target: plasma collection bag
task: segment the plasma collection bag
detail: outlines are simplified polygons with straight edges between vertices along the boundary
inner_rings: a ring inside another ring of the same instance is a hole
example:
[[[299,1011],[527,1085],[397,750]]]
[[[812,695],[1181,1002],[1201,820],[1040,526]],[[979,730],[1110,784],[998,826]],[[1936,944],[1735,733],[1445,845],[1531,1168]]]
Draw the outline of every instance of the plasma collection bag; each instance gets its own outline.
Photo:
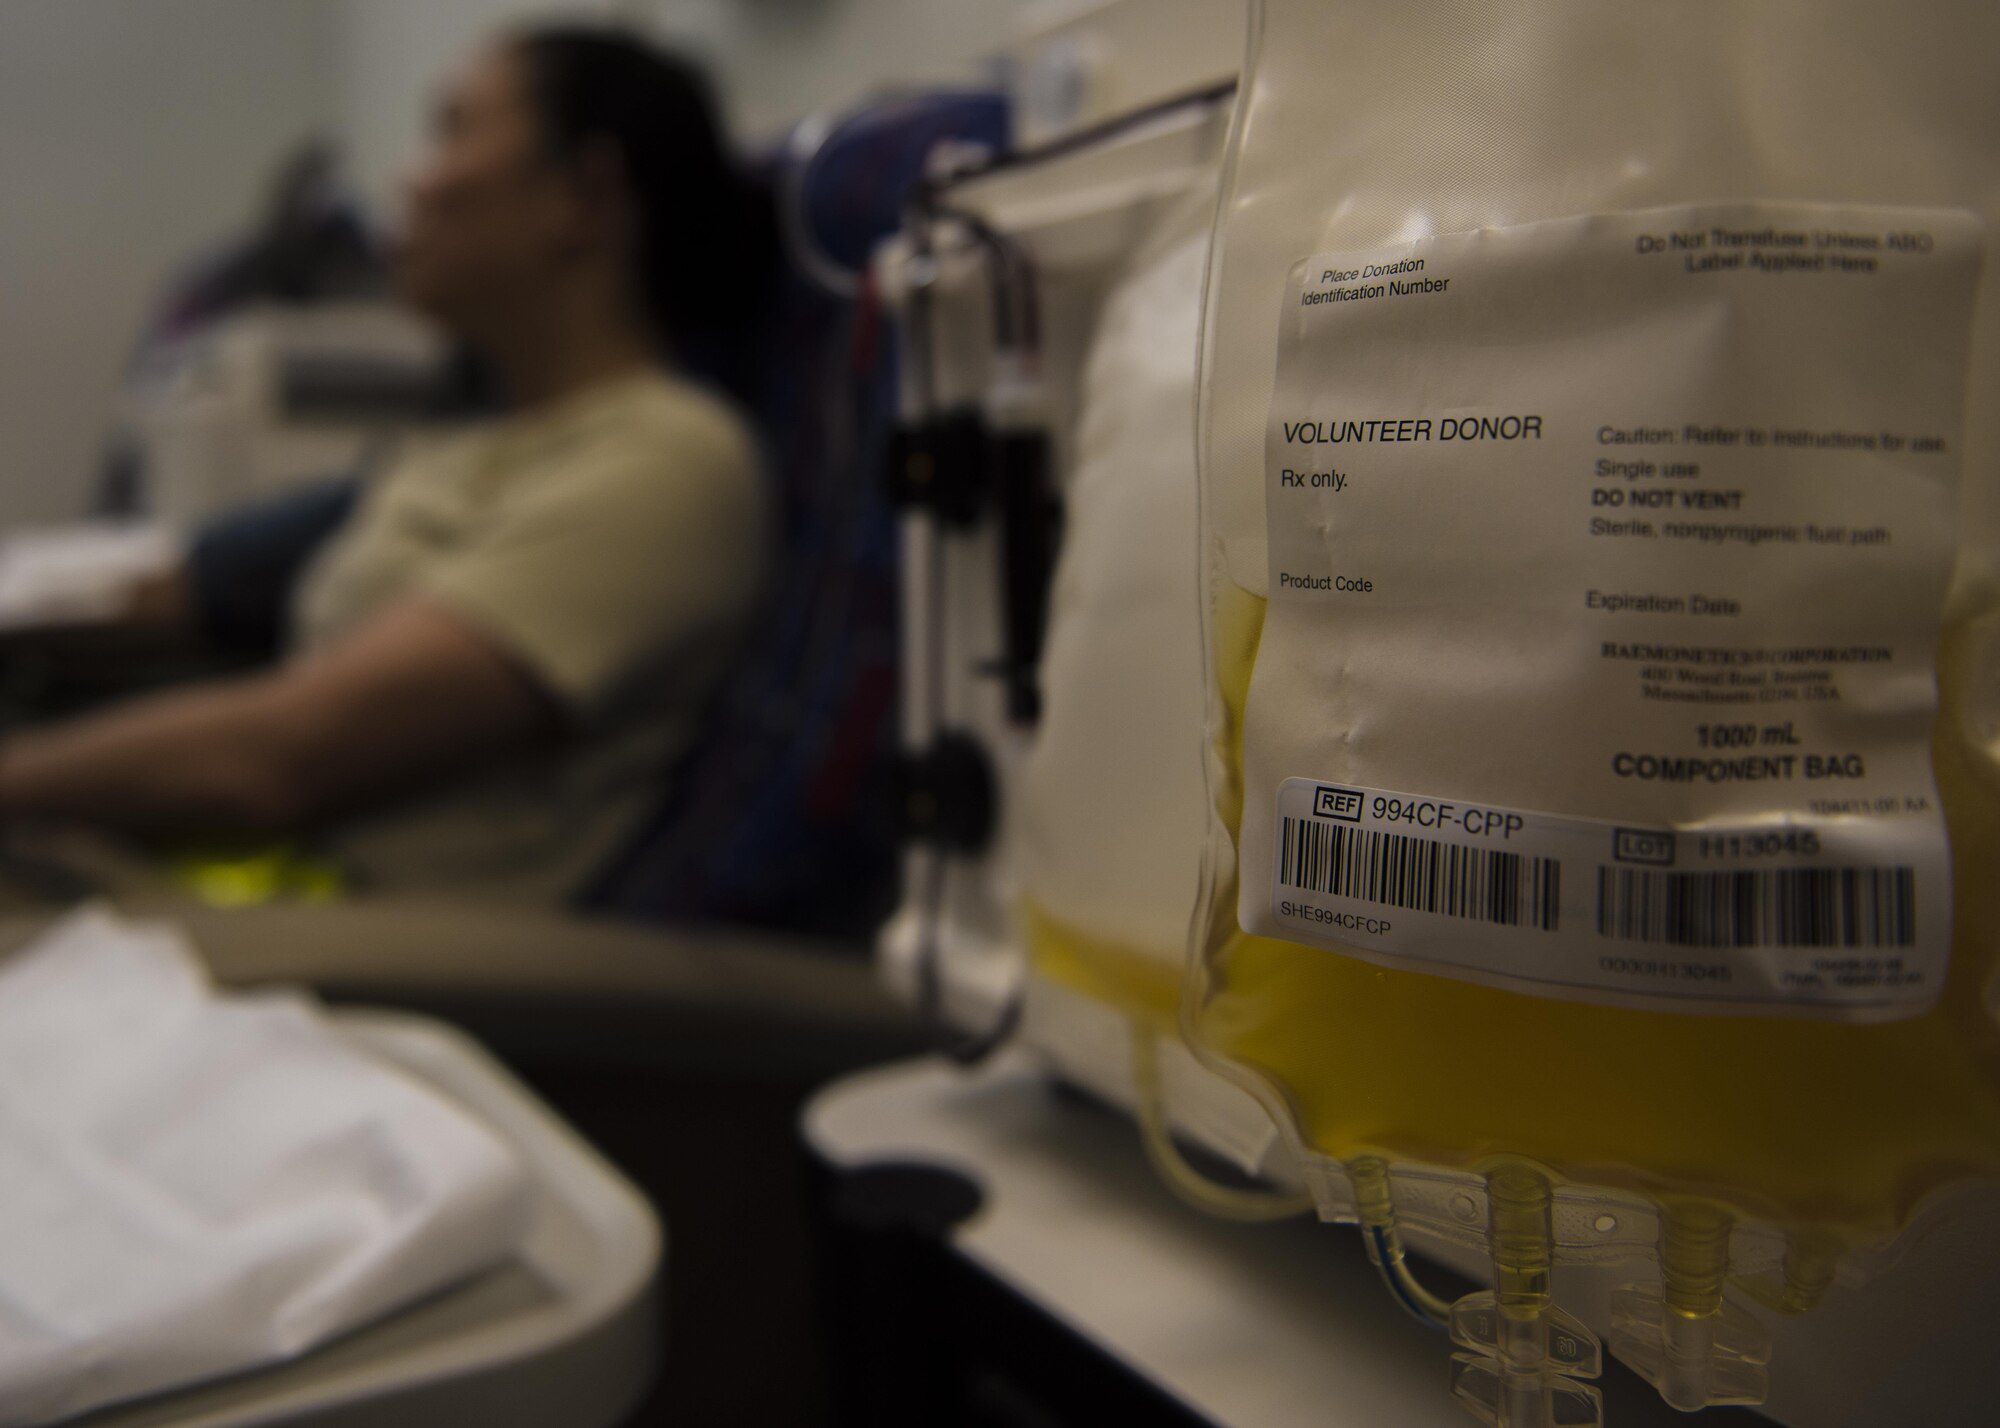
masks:
[[[1867,1281],[2000,1174],[2000,884],[2000,323],[1990,251],[2000,216],[2000,10],[1976,4],[1679,4],[1261,1],[1229,154],[1204,312],[1200,430],[1211,829],[1185,1029],[1196,1051],[1271,1108],[1300,1154],[1322,1216],[1357,1223],[1400,1301],[1451,1329],[1453,1390],[1481,1418],[1508,1425],[1598,1422],[1599,1335],[1679,1409],[1766,1398],[1773,1327]],[[1495,1287],[1452,1304],[1431,1297],[1401,1252],[1405,1231],[1483,1258]],[[1556,1301],[1572,1265],[1612,1277],[1606,1316]]]

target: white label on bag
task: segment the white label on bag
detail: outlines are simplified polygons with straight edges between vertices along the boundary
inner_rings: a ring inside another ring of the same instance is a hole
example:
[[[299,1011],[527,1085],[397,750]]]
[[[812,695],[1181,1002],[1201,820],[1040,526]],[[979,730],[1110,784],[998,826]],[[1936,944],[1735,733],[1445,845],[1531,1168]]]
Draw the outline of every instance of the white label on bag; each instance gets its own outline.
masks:
[[[1940,611],[1950,568],[1979,226],[1964,213],[1792,204],[1728,204],[1593,216],[1431,238],[1372,251],[1314,256],[1291,274],[1267,445],[1271,599],[1245,717],[1244,928],[1557,997],[1859,1017],[1914,1014],[1940,992],[1950,939],[1949,853],[1929,760]]]
[[[1924,990],[1936,966],[1919,954],[1918,925],[1950,916],[1940,879],[1918,880],[1938,866],[1934,821],[1712,824],[1697,828],[1638,827],[1305,780],[1288,780],[1279,795],[1274,914],[1289,936],[1344,942],[1476,971],[1502,964],[1511,976],[1545,985],[1682,999],[1735,1000],[1772,991],[1805,1003],[1892,1005]]]

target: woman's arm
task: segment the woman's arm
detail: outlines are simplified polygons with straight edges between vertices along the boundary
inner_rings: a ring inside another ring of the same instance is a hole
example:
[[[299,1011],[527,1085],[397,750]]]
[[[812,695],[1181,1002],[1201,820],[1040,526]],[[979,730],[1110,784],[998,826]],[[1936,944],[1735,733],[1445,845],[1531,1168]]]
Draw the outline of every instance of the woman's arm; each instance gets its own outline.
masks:
[[[346,638],[270,673],[155,696],[64,725],[21,733],[0,742],[0,818],[33,817],[140,833],[180,831],[280,833],[312,824],[336,813],[407,797],[560,732],[561,716],[552,699],[500,647],[441,605],[413,597],[382,612]]]

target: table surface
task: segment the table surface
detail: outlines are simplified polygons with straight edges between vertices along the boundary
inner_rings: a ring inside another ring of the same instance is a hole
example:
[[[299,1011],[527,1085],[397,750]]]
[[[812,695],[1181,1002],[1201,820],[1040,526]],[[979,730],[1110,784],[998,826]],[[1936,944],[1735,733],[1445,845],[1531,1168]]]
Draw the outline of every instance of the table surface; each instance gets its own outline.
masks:
[[[1447,1394],[1448,1341],[1395,1308],[1353,1231],[1304,1219],[1269,1226],[1231,1223],[1203,1215],[1180,1202],[1152,1175],[1130,1123],[1091,1102],[1053,1093],[1046,1076],[1023,1057],[1008,1055],[970,1074],[935,1060],[906,1062],[848,1077],[816,1095],[805,1111],[805,1135],[818,1154],[839,1167],[912,1160],[957,1170],[978,1182],[986,1195],[982,1209],[953,1234],[957,1251],[1199,1414],[1232,1428],[1349,1428],[1463,1428],[1474,1422]],[[1603,1381],[1607,1422],[1625,1428],[1689,1423],[1623,1368],[1613,1368]],[[1704,1428],[1766,1422],[1729,1409],[1703,1416]]]

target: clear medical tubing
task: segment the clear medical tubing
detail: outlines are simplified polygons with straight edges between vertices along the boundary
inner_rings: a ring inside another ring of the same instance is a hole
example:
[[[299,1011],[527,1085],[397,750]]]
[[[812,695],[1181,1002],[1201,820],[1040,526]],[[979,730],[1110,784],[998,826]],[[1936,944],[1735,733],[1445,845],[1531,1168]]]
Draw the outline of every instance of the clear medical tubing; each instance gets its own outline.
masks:
[[[1171,1132],[1159,1058],[1161,1029],[1137,1017],[1130,1024],[1138,1119],[1148,1162],[1167,1184],[1191,1206],[1221,1218],[1247,1222],[1268,1222],[1297,1217],[1312,1210],[1311,1198],[1227,1184],[1193,1165],[1178,1147]],[[1423,1295],[1423,1303],[1438,1311],[1432,1316],[1441,1322],[1444,1313],[1435,1300]],[[1395,1246],[1394,1274],[1404,1273],[1399,1245]]]
[[[2000,225],[2000,91],[1989,70],[2000,45],[2000,7],[1966,3],[1888,7],[1846,0],[1811,7],[1723,0],[1643,7],[1570,0],[1503,6],[1464,0],[1260,0],[1205,299],[1200,424],[1212,826],[1185,1021],[1190,1043],[1269,1105],[1315,1164],[1323,1214],[1361,1221],[1362,1184],[1383,1168],[1395,1217],[1463,1245],[1485,1244],[1497,1289],[1453,1309],[1454,1391],[1487,1422],[1590,1422],[1595,1338],[1551,1299],[1545,1265],[1631,1263],[1611,1308],[1612,1347],[1680,1407],[1760,1398],[1768,1349],[1744,1291],[1773,1313],[1801,1312],[1955,1182],[2000,1171],[2000,1043],[1993,1016],[2000,907],[1990,871],[2000,852],[2000,410],[2000,301],[1992,244]],[[1969,210],[1984,223],[1985,275],[1975,303],[1951,588],[1942,613],[1934,767],[1952,844],[1955,934],[1943,996],[1928,1013],[1883,1024],[1637,1011],[1522,994],[1388,967],[1238,930],[1237,850],[1246,777],[1264,778],[1244,724],[1307,713],[1258,708],[1256,668],[1267,590],[1264,452],[1285,275],[1301,258],[1477,229],[1721,200]]]

